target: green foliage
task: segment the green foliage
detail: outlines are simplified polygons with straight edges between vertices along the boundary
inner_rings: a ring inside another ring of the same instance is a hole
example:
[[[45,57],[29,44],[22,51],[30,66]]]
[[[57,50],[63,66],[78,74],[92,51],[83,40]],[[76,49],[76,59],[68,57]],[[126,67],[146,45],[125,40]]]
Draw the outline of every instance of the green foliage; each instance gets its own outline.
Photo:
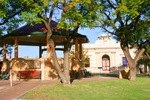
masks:
[[[98,4],[94,1],[88,0],[75,0],[73,1],[67,2],[68,7],[66,11],[63,14],[58,26],[59,28],[69,30],[73,30],[80,26],[81,27],[92,27],[97,25],[97,23],[95,21],[95,17],[96,17],[95,13],[97,9],[98,8],[95,8],[99,6],[94,6]]]
[[[42,0],[38,1],[32,0],[0,0],[0,7],[1,5],[0,14],[0,34],[2,35],[4,31],[6,33],[4,34],[9,33],[14,30],[21,26],[22,24],[27,23],[35,22],[37,23],[42,22],[40,21],[43,20],[36,15],[41,14],[42,16],[43,11],[43,7],[44,7],[48,6],[47,2],[49,1],[47,0]],[[11,48],[8,45],[7,49]],[[42,7],[42,2],[45,5],[43,6]],[[9,51],[8,49],[7,51]]]
[[[1,5],[0,14],[0,18],[7,16],[6,15],[6,9],[5,5],[6,1],[4,0],[0,0],[0,7]]]
[[[18,27],[23,22],[32,23],[30,22],[38,23],[44,20],[46,15],[49,19],[48,10],[50,13],[53,4],[55,4],[54,14],[56,12],[55,11],[59,10],[59,14],[62,13],[61,17],[56,20],[59,20],[58,28],[66,30],[72,30],[72,31],[78,28],[79,27],[89,27],[91,28],[95,26],[99,25],[106,31],[114,35],[118,41],[121,41],[124,46],[131,46],[131,48],[135,46],[135,44],[140,48],[145,46],[146,45],[145,41],[148,41],[147,37],[149,33],[149,27],[150,17],[149,4],[150,6],[149,0],[135,0],[129,0],[121,0],[121,3],[117,0],[111,1],[111,2],[104,0],[68,0],[65,4],[64,0],[37,0],[39,1],[31,0],[0,0],[1,9],[0,10],[0,22],[1,26],[2,26],[0,30],[8,30],[9,32],[14,29]],[[64,12],[63,13],[60,11],[64,10]],[[99,23],[96,22],[98,21]]]
[[[101,0],[100,6],[101,5],[103,5],[103,9],[99,9],[99,12],[97,12],[98,20],[100,24],[100,27],[105,31],[112,34],[117,40],[121,42],[122,47],[127,47],[131,48],[136,46],[139,49],[144,48],[146,44],[150,43],[150,42],[147,38],[149,33],[150,13],[150,6],[149,0],[125,0],[117,1],[119,0],[109,1]]]
[[[49,4],[45,1],[47,0],[41,0],[38,2],[34,2],[34,0],[23,0],[22,3],[22,5],[24,5],[28,7],[29,5],[30,7],[25,9],[25,11],[22,11],[21,14],[21,19],[25,21],[24,22],[30,23],[34,22],[35,23],[41,23],[43,19],[42,20],[43,9],[44,11],[43,7],[48,5]],[[42,17],[37,16],[39,15]],[[32,7],[31,5],[32,3]]]
[[[124,16],[125,15],[126,16],[127,15],[132,17],[133,18],[134,18],[140,15],[140,12],[139,12],[142,8],[142,6],[145,1],[143,0],[128,0],[130,1],[126,0],[121,0],[122,2],[118,4],[118,6],[116,10],[118,12],[122,12],[120,13]]]
[[[83,46],[82,49],[82,59],[81,60],[83,64],[89,64],[90,63],[89,59],[90,60],[88,56],[87,57],[87,52],[85,52]],[[74,50],[71,50],[70,53],[70,58],[74,58],[75,56],[75,54]],[[79,52],[80,52],[80,51],[79,50]]]
[[[0,27],[2,31],[8,31],[6,30],[11,31],[13,29],[18,28],[21,22],[20,18],[19,20],[19,16],[20,12],[25,8],[21,5],[20,0],[3,0],[5,1],[1,1],[0,6],[1,4],[0,15],[0,26],[2,27]]]
[[[43,14],[45,9],[43,8],[48,7],[48,6],[50,2],[47,0],[41,0],[37,1],[33,0],[1,0],[0,3],[1,7],[0,12],[0,25],[3,27],[0,27],[2,31],[7,31],[9,32],[17,28],[22,24],[27,22],[28,23],[34,22],[38,23],[41,22],[42,18],[37,15],[43,16],[41,15]]]
[[[37,13],[35,12],[29,13],[31,12],[22,12],[21,15],[21,19],[25,21],[24,22],[30,23],[31,24],[32,22],[36,23],[34,22],[39,23],[43,20],[42,19],[37,17]],[[32,20],[31,21],[31,19],[32,19]]]

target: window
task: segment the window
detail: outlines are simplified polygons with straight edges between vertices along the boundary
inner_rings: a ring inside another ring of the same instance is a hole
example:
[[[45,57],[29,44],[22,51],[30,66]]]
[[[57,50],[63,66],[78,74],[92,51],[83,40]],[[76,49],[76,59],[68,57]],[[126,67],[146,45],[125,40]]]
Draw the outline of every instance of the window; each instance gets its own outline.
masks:
[[[126,57],[122,57],[122,66],[127,66],[127,61]]]
[[[103,55],[102,58],[102,67],[103,71],[109,71],[110,67],[110,59],[108,55]]]

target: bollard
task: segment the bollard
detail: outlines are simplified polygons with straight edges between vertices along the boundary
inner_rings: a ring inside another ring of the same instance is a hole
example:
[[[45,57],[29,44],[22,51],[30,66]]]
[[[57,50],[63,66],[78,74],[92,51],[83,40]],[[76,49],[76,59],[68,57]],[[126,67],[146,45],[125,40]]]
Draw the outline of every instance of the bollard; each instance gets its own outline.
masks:
[[[10,70],[10,85],[12,88],[12,74]]]

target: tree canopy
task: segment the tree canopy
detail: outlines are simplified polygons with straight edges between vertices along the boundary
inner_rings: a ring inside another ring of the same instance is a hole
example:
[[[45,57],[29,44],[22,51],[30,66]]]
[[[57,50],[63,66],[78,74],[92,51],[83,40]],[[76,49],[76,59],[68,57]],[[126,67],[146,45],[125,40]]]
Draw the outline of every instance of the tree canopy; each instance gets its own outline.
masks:
[[[104,6],[103,7],[103,9],[100,9],[96,12],[98,13],[97,16],[98,21],[100,24],[100,28],[101,28],[105,31],[112,34],[119,42],[120,40],[120,45],[127,59],[129,66],[130,70],[130,74],[129,79],[131,80],[135,80],[136,72],[135,66],[140,57],[146,49],[147,50],[148,50],[147,45],[149,45],[150,43],[150,30],[149,32],[150,26],[150,4],[149,0],[100,0],[100,5]],[[136,56],[134,57],[131,56],[129,50],[129,49],[133,48],[137,49]]]
[[[110,33],[115,36],[117,40],[122,41],[122,46],[134,46],[135,44],[139,46],[138,47],[145,41],[146,37],[148,37],[149,33],[149,29],[150,13],[150,8],[148,0],[135,0],[137,1],[133,0],[127,1],[129,0],[112,0],[114,1],[108,0],[100,0],[102,5],[103,5],[103,9],[101,10],[100,8],[98,16],[98,21],[100,22],[100,26],[107,32]]]
[[[55,67],[62,81],[62,83],[69,85],[70,85],[69,65],[69,53],[71,46],[71,40],[72,39],[68,38],[68,34],[71,30],[73,33],[77,33],[79,27],[82,26],[93,26],[95,22],[94,21],[94,12],[92,11],[92,7],[94,7],[94,3],[93,5],[90,4],[95,2],[94,1],[88,0],[81,0],[83,1],[77,0],[73,0],[75,1],[69,0],[15,0],[11,1],[7,0],[5,1],[1,1],[1,4],[3,7],[3,10],[1,8],[0,13],[1,11],[1,17],[0,22],[1,20],[1,25],[6,25],[3,27],[9,28],[11,32],[11,27],[9,26],[12,26],[13,30],[20,22],[30,23],[29,24],[39,23],[43,22],[47,29],[47,39],[46,37],[47,45],[47,49],[48,53],[47,53],[49,61],[50,51],[49,53],[50,49],[52,53],[51,54],[54,64]],[[64,45],[64,58],[65,62],[63,66],[63,72],[61,67],[58,63],[55,50],[55,44],[52,38],[52,29],[50,23],[52,19],[57,21],[59,24],[58,23],[58,28],[62,29],[65,31],[67,39],[66,41],[66,45]],[[13,26],[11,25],[10,25],[12,22]],[[2,11],[4,10],[5,10],[4,12]],[[9,33],[8,29],[7,30]]]
[[[19,26],[21,22],[32,23],[32,22],[36,23],[43,22],[48,30],[47,35],[47,40],[50,48],[53,48],[52,51],[55,52],[53,42],[51,38],[52,34],[52,30],[50,24],[49,24],[52,19],[54,19],[59,23],[57,27],[66,31],[66,37],[69,31],[76,33],[77,33],[79,27],[89,27],[91,28],[97,26],[104,30],[105,31],[112,34],[119,42],[120,40],[121,47],[128,61],[128,62],[130,69],[132,69],[134,69],[134,73],[135,73],[135,67],[136,63],[141,55],[144,54],[142,53],[149,50],[149,49],[150,39],[150,4],[149,0],[0,0],[0,7],[1,5],[0,14],[0,30],[2,31],[7,30],[8,32],[15,28]],[[68,38],[65,48],[66,55],[70,54],[66,52],[70,51],[70,41],[72,41]],[[137,52],[135,58],[131,57],[129,50],[132,48],[136,48]],[[54,60],[55,64],[59,66],[57,61],[56,63],[56,58],[52,59]],[[57,66],[56,69],[58,69],[58,72],[61,72],[59,68]],[[133,71],[131,70],[130,73],[131,75]],[[136,78],[130,78],[131,80]],[[63,66],[67,66],[69,65],[65,65]]]
[[[21,23],[21,20],[19,18],[20,13],[26,8],[23,6],[22,5],[20,1],[21,0],[1,0],[0,3],[1,8],[0,11],[0,30],[1,30],[0,32],[6,31],[8,32],[15,29],[16,28],[18,28]]]

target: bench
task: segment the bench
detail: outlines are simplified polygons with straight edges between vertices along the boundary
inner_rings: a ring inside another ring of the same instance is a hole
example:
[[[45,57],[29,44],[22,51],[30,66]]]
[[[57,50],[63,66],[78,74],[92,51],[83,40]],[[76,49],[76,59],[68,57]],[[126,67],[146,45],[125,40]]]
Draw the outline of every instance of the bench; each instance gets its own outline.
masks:
[[[36,79],[34,78],[38,79],[41,79],[41,71],[39,70],[26,70],[22,71],[18,71],[18,78],[21,79],[34,79],[32,78]]]

